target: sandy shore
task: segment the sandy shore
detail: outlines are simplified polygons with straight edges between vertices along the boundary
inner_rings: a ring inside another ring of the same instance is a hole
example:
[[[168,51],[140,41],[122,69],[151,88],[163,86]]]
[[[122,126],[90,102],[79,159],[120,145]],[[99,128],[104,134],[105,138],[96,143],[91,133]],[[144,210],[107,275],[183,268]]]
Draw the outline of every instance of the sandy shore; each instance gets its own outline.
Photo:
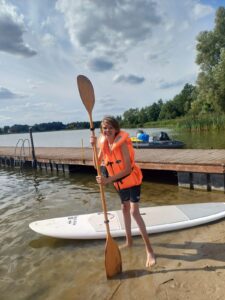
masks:
[[[164,299],[182,300],[183,299],[201,300],[212,299],[225,299],[224,291],[225,273],[225,220],[219,222],[187,230],[183,230],[175,233],[169,233],[152,236],[151,241],[157,256],[157,265],[153,267],[151,271],[140,269],[140,261],[144,261],[144,257],[140,259],[140,257],[135,259],[134,254],[131,254],[131,250],[125,250],[122,252],[124,272],[120,283],[113,297],[108,299],[155,299],[159,300]],[[139,248],[141,240],[138,240]],[[130,269],[131,264],[134,268]]]
[[[91,277],[89,287],[86,291],[83,288],[69,289],[67,293],[63,293],[64,299],[94,299],[95,296],[102,296],[98,299],[130,300],[135,299],[170,300],[181,300],[185,299],[200,300],[214,299],[213,300],[225,299],[224,291],[225,273],[225,219],[218,222],[182,231],[153,235],[152,234],[151,241],[157,256],[157,264],[150,270],[146,270],[144,251],[141,238],[134,238],[134,246],[130,249],[124,249],[121,251],[123,264],[123,273],[117,278],[107,281],[104,277],[104,273],[99,276],[97,285],[91,287]],[[119,245],[123,240],[118,240]]]

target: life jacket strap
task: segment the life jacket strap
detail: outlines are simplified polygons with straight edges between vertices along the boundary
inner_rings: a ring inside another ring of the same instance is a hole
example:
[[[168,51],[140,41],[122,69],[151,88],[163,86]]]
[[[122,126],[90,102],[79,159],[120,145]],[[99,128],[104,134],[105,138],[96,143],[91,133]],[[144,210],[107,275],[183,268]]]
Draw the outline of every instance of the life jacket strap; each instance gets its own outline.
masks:
[[[127,175],[120,178],[112,182],[116,182],[114,183],[118,182],[122,184],[123,183],[122,180],[131,175],[132,172],[134,168],[132,166],[131,172]]]

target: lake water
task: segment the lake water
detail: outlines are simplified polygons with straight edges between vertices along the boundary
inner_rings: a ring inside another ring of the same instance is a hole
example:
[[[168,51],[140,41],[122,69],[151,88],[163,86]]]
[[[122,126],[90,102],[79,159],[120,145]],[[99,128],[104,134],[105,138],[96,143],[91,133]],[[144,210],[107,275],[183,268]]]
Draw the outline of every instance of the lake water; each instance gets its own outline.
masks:
[[[183,141],[186,145],[185,148],[195,149],[205,149],[209,148],[220,149],[225,149],[225,144],[224,133],[216,131],[214,132],[200,132],[192,133],[183,131],[179,132],[174,131],[170,129],[162,128],[150,128],[144,130],[152,136],[156,136],[162,131],[166,131],[171,138]],[[33,133],[34,146],[37,147],[82,147],[80,146],[88,147],[90,146],[89,142],[90,130],[84,129],[85,130],[58,131],[37,133]],[[21,146],[21,140],[26,140],[25,145],[29,145],[28,144],[27,140],[30,140],[30,136],[27,132],[27,134],[16,134],[0,135],[0,146],[15,146],[19,140]],[[137,129],[125,129],[129,132],[130,136],[135,136]],[[99,129],[96,129],[96,135],[100,134],[99,133]]]
[[[38,147],[81,147],[82,145],[85,147],[90,146],[89,141],[90,133],[90,129],[82,129],[84,130],[59,131],[47,132],[37,133],[33,133],[34,146]],[[0,146],[15,146],[20,139],[25,140],[30,139],[30,135],[28,134],[16,134],[0,135]],[[154,129],[150,132],[156,136],[160,131],[165,129]],[[136,129],[128,129],[129,134],[132,136],[136,134]],[[99,129],[96,129],[96,135],[99,135],[100,131]]]
[[[112,296],[123,280],[127,287],[122,294],[122,299],[131,299],[128,291],[132,289],[129,283],[130,276],[140,281],[140,276],[145,274],[146,288],[152,275],[144,273],[144,247],[140,237],[135,237],[134,242],[135,246],[129,251],[122,254],[124,272],[119,279],[107,281],[105,276],[104,263],[104,249],[105,241],[85,241],[63,240],[40,236],[29,229],[28,224],[34,220],[100,211],[102,210],[98,187],[95,181],[95,175],[82,173],[68,174],[47,173],[43,170],[35,172],[27,170],[0,168],[0,241],[1,245],[0,252],[0,300],[32,300],[117,299]],[[162,183],[157,183],[150,179],[145,178],[142,187],[142,193],[141,206],[149,206],[180,203],[209,202],[218,201],[225,202],[225,197],[224,193],[197,191],[178,188],[176,184]],[[58,132],[34,134],[34,141],[36,146],[80,146],[82,137],[84,145],[88,145],[89,130],[80,131]],[[109,210],[120,209],[120,201],[113,187],[109,186],[106,190],[107,205]],[[25,135],[9,135],[0,137],[0,145],[11,146],[15,145],[19,139],[30,138]],[[156,244],[161,242],[164,234],[151,236],[152,245],[157,249]],[[139,295],[141,300],[144,292],[140,290]],[[117,239],[118,244],[123,243],[123,239]],[[177,234],[170,232],[171,239]],[[172,137],[176,135],[171,132]]]

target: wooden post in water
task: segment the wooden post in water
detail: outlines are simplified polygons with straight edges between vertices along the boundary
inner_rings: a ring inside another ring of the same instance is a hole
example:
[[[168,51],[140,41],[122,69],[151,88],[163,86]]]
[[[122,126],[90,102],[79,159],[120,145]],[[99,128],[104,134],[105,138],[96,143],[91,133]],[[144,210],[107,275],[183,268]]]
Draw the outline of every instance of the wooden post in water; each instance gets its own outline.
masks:
[[[84,165],[85,163],[85,156],[84,149],[83,138],[81,139],[82,149],[82,159]]]
[[[31,143],[32,151],[32,160],[33,158],[32,164],[33,168],[35,168],[36,170],[37,166],[37,161],[36,159],[34,146],[33,139],[32,131],[32,127],[30,127],[29,130]]]

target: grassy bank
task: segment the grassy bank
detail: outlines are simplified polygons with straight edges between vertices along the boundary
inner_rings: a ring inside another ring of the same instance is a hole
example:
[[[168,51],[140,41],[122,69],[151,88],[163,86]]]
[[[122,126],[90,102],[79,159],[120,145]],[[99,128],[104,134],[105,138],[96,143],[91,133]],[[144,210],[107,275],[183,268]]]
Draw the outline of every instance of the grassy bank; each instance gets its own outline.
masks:
[[[218,115],[212,114],[208,114],[198,117],[187,117],[182,120],[181,119],[179,123],[178,121],[178,129],[183,129],[191,131],[206,131],[221,130],[225,130],[225,114]]]
[[[225,114],[219,114],[221,115],[215,114],[206,114],[208,115],[204,115],[196,117],[191,116],[169,120],[165,120],[154,122],[149,122],[144,124],[145,129],[146,128],[150,128],[163,127],[174,128],[178,130],[197,131],[206,131],[221,130],[225,130]]]
[[[158,128],[162,127],[173,128],[177,128],[180,126],[178,125],[181,121],[181,119],[171,119],[169,120],[164,120],[153,122],[149,122],[145,123],[143,127],[148,128]]]

